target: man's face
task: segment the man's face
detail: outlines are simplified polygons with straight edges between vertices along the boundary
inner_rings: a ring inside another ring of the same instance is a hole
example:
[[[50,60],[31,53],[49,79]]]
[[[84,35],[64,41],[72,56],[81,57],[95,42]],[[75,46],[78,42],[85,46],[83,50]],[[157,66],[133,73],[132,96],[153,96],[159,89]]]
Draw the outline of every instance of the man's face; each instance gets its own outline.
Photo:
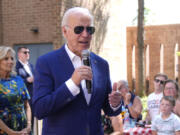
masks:
[[[21,60],[23,62],[27,62],[28,61],[30,57],[30,53],[29,49],[23,48],[18,52],[18,56],[19,60]]]
[[[157,92],[162,92],[164,87],[165,78],[161,76],[157,76],[154,81],[154,90]]]
[[[64,36],[66,39],[68,44],[68,48],[74,53],[79,56],[81,56],[81,55],[82,50],[88,49],[90,47],[90,43],[92,38],[92,35],[87,32],[86,29],[84,29],[81,33],[77,34],[74,32],[74,28],[76,28],[78,26],[83,26],[85,28],[88,26],[91,26],[91,18],[88,16],[81,13],[74,13],[69,16],[67,26],[62,27],[62,29]]]

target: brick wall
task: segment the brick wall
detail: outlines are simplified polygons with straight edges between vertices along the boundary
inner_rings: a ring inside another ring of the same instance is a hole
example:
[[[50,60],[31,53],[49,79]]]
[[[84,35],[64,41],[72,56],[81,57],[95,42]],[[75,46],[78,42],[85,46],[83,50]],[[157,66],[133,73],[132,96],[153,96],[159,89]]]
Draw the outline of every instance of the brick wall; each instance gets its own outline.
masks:
[[[168,75],[169,78],[174,79],[175,79],[175,57],[176,53],[175,50],[175,46],[177,43],[180,48],[180,24],[175,24],[173,25],[168,25],[150,26],[146,26],[145,28],[145,32],[144,39],[145,37],[144,44],[145,46],[144,53],[148,44],[149,48],[149,76],[146,77],[149,79],[150,84],[149,85],[149,90],[146,92],[149,93],[153,91],[153,78],[155,74],[160,72],[160,46],[163,45],[164,47],[164,59],[163,63],[164,63],[163,67],[164,71],[163,72]],[[127,30],[127,76],[131,89],[132,87],[132,49],[134,45],[137,49],[137,41],[136,43],[137,36],[137,31],[136,27],[128,27]],[[138,77],[138,67],[138,62],[137,55],[138,57],[137,50],[135,56],[136,61],[135,64],[136,64],[135,68],[136,77],[137,79]],[[137,91],[138,85],[137,87],[138,83],[136,78],[136,92],[137,93],[139,93],[138,89]],[[180,63],[180,59],[178,59],[178,63]],[[178,77],[179,79],[180,75],[178,72]],[[144,57],[144,62],[146,61],[145,58],[147,57]],[[146,75],[146,70],[144,72]]]
[[[65,10],[71,7],[77,6],[81,6],[86,7],[90,10],[95,17],[95,25],[97,29],[94,37],[92,41],[92,48],[91,48],[94,52],[98,53],[99,49],[103,42],[106,32],[106,25],[108,18],[108,1],[100,0],[98,2],[95,0],[67,0],[69,1],[63,0],[27,0],[29,1],[21,0],[1,0],[0,3],[0,44],[4,44],[12,46],[16,44],[22,44],[51,43],[54,45],[54,49],[59,48],[64,42],[61,31],[61,20]],[[31,30],[37,28],[39,32],[35,33]],[[95,44],[95,39],[96,41],[97,44]],[[103,29],[101,28],[103,25]]]

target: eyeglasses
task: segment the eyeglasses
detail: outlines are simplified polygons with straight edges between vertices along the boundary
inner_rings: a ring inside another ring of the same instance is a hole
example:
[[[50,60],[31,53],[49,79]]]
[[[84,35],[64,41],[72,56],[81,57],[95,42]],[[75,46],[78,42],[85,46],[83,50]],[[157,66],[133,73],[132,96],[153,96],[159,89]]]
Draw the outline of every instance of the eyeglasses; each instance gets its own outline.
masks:
[[[21,53],[27,54],[31,53],[29,51],[25,51]]]
[[[166,82],[158,79],[153,80],[157,83],[161,82],[159,83],[162,85]]]
[[[74,32],[75,34],[79,34],[83,32],[84,30],[85,28],[86,30],[86,32],[90,35],[94,34],[95,30],[95,27],[89,26],[86,27],[82,26],[77,26],[75,27],[74,28]]]

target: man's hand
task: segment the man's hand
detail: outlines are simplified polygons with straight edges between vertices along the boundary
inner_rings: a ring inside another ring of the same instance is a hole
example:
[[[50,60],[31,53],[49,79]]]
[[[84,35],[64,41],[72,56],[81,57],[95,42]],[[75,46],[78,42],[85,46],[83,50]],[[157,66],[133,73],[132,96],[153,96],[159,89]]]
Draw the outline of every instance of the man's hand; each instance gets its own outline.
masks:
[[[72,75],[72,80],[77,86],[80,85],[82,79],[83,80],[92,80],[92,71],[90,67],[86,66],[80,66],[80,67],[75,69],[74,73]]]
[[[27,80],[29,83],[33,83],[34,79],[33,77],[28,77]]]
[[[111,94],[109,94],[109,102],[111,105],[111,106],[115,108],[119,106],[121,102],[122,98],[122,96],[120,92],[118,91],[117,90],[117,83],[115,83],[114,82],[113,87]]]

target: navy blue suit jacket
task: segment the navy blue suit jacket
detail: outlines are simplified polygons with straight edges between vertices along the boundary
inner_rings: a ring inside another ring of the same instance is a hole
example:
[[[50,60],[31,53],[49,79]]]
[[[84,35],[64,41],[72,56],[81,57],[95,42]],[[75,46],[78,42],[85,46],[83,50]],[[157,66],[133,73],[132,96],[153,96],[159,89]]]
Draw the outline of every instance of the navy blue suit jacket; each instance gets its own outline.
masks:
[[[73,96],[69,90],[65,83],[72,75],[75,70],[71,61],[63,45],[63,47],[59,49],[42,56],[38,58],[35,71],[34,92],[33,100],[33,104],[35,116],[39,119],[43,119],[43,135],[103,135],[103,130],[101,124],[101,109],[103,109],[107,115],[115,115],[120,114],[121,108],[114,112],[109,105],[108,96],[112,89],[110,80],[109,67],[107,62],[98,56],[93,53],[90,53],[91,65],[93,73],[92,92],[91,100],[89,106],[86,102],[83,91],[80,85],[80,92],[77,96]]]

